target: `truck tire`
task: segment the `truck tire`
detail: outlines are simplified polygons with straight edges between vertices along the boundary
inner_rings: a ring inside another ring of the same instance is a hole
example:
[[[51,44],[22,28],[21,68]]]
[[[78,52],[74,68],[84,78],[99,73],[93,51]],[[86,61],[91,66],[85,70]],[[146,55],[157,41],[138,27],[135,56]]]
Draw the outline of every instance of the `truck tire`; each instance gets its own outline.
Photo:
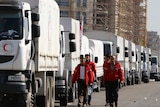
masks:
[[[51,90],[49,78],[48,76],[46,79],[46,90],[45,103],[45,107],[51,107],[51,104],[50,106],[51,103],[50,104],[51,99],[51,94],[50,96],[51,92]]]
[[[68,102],[74,102],[75,100],[75,92],[74,88],[70,88],[68,92],[69,96],[68,98]]]
[[[54,77],[49,77],[49,78],[51,89],[50,99],[51,97],[50,101],[51,99],[50,103],[51,107],[54,107],[55,95],[55,84]]]
[[[67,106],[67,104],[68,102],[66,98],[62,98],[61,100],[60,98],[60,106]]]
[[[32,80],[30,84],[29,82],[28,92],[26,96],[26,102],[25,100],[26,104],[26,107],[35,107],[36,105],[36,84],[37,86],[35,79],[35,67],[34,63],[32,63],[31,74],[30,73],[31,77],[30,79]]]
[[[149,83],[149,79],[144,79],[144,83]]]
[[[127,85],[131,85],[131,81],[128,77],[127,80]]]
[[[132,85],[136,84],[135,83],[135,78],[136,77],[132,76]]]

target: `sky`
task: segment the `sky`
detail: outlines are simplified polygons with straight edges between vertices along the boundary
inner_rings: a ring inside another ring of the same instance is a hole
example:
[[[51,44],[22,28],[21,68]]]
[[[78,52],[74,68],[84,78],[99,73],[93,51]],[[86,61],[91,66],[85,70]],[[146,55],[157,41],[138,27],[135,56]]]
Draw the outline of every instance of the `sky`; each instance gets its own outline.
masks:
[[[160,0],[148,0],[148,4],[147,7],[148,5],[147,10],[147,31],[154,31],[158,32],[158,35],[160,35]]]

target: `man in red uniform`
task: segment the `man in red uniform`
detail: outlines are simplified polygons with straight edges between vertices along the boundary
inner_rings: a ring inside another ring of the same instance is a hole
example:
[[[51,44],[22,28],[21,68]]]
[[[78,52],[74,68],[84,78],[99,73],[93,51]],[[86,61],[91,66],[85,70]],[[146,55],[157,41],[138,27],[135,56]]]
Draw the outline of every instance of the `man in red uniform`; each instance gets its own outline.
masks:
[[[90,67],[93,73],[94,77],[94,81],[98,82],[97,81],[96,68],[96,67],[95,63],[90,60],[90,55],[88,54],[85,55],[86,61],[86,65],[87,63]],[[90,85],[89,86],[91,90],[91,92],[88,96],[88,105],[91,105],[92,94],[93,90],[93,85],[92,87],[93,84],[93,83]]]
[[[111,61],[107,64],[105,66],[106,70],[105,71],[103,80],[106,81],[108,94],[108,98],[110,106],[111,107],[113,107],[113,103],[115,102],[115,107],[117,107],[118,97],[119,82],[121,82],[121,84],[124,80],[124,78],[123,71],[122,71],[120,63],[117,61],[116,62],[115,56],[112,56],[110,57]]]
[[[72,84],[76,83],[74,82],[77,81],[78,85],[78,106],[80,107],[80,106],[82,103],[82,96],[83,98],[83,106],[85,107],[87,103],[88,91],[88,84],[92,83],[93,81],[93,74],[91,70],[91,69],[88,64],[85,64],[85,57],[84,59],[81,55],[80,60],[80,64],[77,65],[74,71],[74,73],[72,79]]]
[[[110,62],[110,56],[109,55],[105,55],[104,57],[103,70],[103,83],[105,87],[105,90],[106,94],[105,92],[106,96],[106,102],[105,106],[108,106],[109,104],[108,96],[107,85],[107,81],[105,79],[105,75],[107,74],[105,74],[107,71],[106,72],[107,68],[107,64],[111,63]]]

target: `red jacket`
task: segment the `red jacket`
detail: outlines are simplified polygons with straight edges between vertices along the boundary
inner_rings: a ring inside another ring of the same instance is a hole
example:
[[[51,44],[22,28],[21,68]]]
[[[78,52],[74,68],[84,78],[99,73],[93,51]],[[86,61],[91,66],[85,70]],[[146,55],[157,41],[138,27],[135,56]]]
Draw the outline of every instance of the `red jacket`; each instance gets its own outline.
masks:
[[[118,81],[116,80],[120,79],[120,81],[124,81],[124,75],[120,64],[117,60],[114,66],[114,68],[112,71],[110,65],[111,63],[110,62],[108,63],[105,62],[103,65],[104,70],[103,81],[103,82],[108,81]]]
[[[88,85],[88,83],[92,83],[93,81],[93,74],[91,70],[91,69],[88,64],[85,64],[85,75],[86,85]],[[78,64],[75,69],[72,77],[72,83],[74,83],[74,82],[79,80],[80,78],[80,64]]]
[[[94,71],[94,76],[96,77],[97,76],[96,73],[96,66],[94,62],[90,61],[87,62],[86,60],[86,65],[87,63],[90,67],[92,71],[93,73]]]

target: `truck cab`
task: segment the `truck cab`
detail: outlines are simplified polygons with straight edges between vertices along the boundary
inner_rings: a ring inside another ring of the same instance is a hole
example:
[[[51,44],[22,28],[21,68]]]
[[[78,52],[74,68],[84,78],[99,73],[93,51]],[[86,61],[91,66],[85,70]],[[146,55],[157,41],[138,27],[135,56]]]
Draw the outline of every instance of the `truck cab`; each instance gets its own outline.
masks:
[[[160,80],[160,75],[158,61],[159,61],[158,56],[151,56],[151,66],[150,79],[155,79],[155,81],[156,81]]]

